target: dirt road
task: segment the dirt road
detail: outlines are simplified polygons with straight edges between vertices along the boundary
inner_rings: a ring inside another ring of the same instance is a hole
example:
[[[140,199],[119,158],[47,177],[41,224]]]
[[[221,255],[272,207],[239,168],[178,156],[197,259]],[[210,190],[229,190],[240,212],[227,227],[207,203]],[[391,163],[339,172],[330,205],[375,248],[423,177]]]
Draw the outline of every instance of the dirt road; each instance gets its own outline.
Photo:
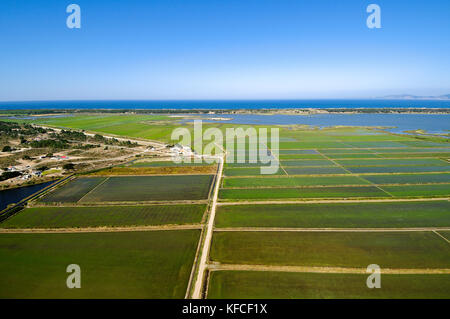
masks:
[[[220,156],[219,162],[219,166],[218,173],[216,178],[214,192],[211,209],[208,221],[206,228],[206,234],[201,254],[199,266],[198,273],[194,288],[193,297],[195,299],[201,299],[203,292],[203,284],[206,272],[207,265],[214,227],[214,223],[219,189],[223,171],[224,162],[224,158]]]
[[[213,264],[208,264],[208,269],[212,271],[230,270],[237,271],[262,271],[285,272],[294,272],[317,273],[343,273],[366,274],[366,268],[329,267],[299,266],[282,266],[260,265],[230,264],[223,264],[215,263]],[[422,269],[397,269],[381,268],[381,274],[450,274],[450,269],[446,268],[442,269],[430,269],[426,268]]]

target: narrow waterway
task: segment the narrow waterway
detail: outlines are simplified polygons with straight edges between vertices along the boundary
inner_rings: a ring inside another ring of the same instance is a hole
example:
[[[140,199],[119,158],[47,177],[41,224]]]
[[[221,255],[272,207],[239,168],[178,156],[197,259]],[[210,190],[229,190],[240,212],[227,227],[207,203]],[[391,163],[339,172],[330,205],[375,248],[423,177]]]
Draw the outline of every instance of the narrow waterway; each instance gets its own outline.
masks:
[[[53,181],[49,182],[28,186],[10,189],[0,191],[0,211],[6,208],[10,203],[16,203],[25,198],[39,191],[49,185],[53,183]]]

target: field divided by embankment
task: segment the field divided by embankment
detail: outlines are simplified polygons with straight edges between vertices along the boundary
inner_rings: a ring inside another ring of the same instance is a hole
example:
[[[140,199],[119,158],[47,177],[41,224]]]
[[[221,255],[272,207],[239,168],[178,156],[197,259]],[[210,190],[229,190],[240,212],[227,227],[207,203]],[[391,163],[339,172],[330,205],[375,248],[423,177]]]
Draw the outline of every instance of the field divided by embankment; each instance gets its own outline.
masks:
[[[450,184],[450,145],[445,138],[392,134],[377,129],[338,127],[321,129],[297,125],[281,126],[279,144],[268,139],[266,154],[272,163],[248,163],[249,154],[241,154],[245,164],[227,159],[220,184],[219,200],[211,229],[205,223],[211,208],[211,193],[217,165],[181,165],[146,158],[81,177],[57,189],[0,225],[9,232],[33,228],[54,228],[58,230],[81,227],[112,227],[190,225],[200,224],[213,230],[210,252],[205,255],[208,274],[201,297],[217,298],[449,298],[450,254],[449,206]],[[200,238],[200,230],[159,230],[80,234],[0,234],[0,257],[4,260],[2,272],[13,273],[0,287],[7,287],[2,295],[24,296],[19,287],[27,279],[29,296],[54,296],[65,283],[65,265],[77,262],[91,273],[86,279],[87,290],[82,294],[61,293],[58,297],[89,297],[95,294],[102,297],[167,298],[189,296],[189,278],[196,277],[194,257],[204,242]],[[164,116],[104,115],[38,120],[42,124],[83,129],[94,132],[170,142],[171,131],[180,126],[174,118]],[[366,267],[373,264],[379,265],[382,273],[382,289],[368,289]],[[261,175],[260,166],[277,165],[275,174]],[[207,123],[203,129],[217,127],[223,132],[234,124]],[[241,140],[232,155],[251,143]],[[32,278],[47,278],[41,288]],[[187,129],[192,133],[192,124],[186,124]],[[38,268],[29,271],[33,262]],[[105,255],[104,265],[98,262]]]

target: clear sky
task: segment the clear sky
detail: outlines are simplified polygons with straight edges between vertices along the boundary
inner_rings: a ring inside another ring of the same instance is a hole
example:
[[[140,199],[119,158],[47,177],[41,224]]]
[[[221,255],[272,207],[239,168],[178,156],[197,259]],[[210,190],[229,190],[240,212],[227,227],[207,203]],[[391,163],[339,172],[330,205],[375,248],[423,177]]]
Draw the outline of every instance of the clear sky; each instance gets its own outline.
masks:
[[[0,0],[0,100],[119,99],[296,99],[319,98],[360,98],[407,93],[422,95],[450,94],[450,0],[384,0],[358,1],[346,0],[130,0],[124,1],[76,0]],[[81,8],[81,29],[69,29],[66,25],[66,6],[76,2]],[[369,29],[366,25],[366,6],[376,2],[381,8],[381,29]]]

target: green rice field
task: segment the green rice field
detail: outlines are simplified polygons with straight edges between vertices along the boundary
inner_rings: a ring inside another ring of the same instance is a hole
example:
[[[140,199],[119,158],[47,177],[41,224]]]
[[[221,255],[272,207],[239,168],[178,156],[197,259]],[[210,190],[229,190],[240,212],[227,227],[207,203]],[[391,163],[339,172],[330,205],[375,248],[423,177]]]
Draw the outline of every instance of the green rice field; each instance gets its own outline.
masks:
[[[347,176],[325,176],[303,177],[283,177],[275,178],[271,177],[249,178],[227,178],[223,180],[223,188],[242,187],[264,187],[307,186],[319,186],[342,185],[365,185],[370,183],[362,178],[355,176]]]
[[[78,178],[65,184],[54,191],[50,193],[41,200],[43,202],[76,202],[84,196],[90,191],[101,183],[106,179],[102,177],[94,177],[92,178]]]
[[[383,274],[381,284],[383,289],[368,289],[366,285],[367,274],[309,273],[269,272],[247,271],[212,271],[208,291],[208,298],[214,299],[322,299],[335,298],[339,299],[382,298],[395,299],[399,298],[438,299],[446,299],[450,294],[450,274],[422,275],[418,274],[411,275],[403,274],[399,275]]]
[[[290,199],[325,198],[349,198],[353,197],[358,198],[367,198],[392,197],[375,186],[355,187],[349,186],[351,187],[320,187],[298,188],[256,188],[234,189],[222,188],[219,193],[219,198],[227,200],[233,199],[235,200],[250,199],[254,200],[269,199],[279,199],[286,198]]]
[[[440,174],[396,174],[388,175],[390,174],[380,175],[364,175],[363,178],[375,184],[416,184],[439,183],[450,183],[450,174],[446,173]]]
[[[260,167],[237,168],[228,168],[228,167],[224,169],[224,175],[229,176],[257,176],[261,174],[261,170]],[[276,171],[278,172],[274,175],[285,175],[284,171],[280,168]]]
[[[302,125],[276,125],[279,130],[279,144],[269,138],[263,147],[250,143],[253,136],[238,140],[234,148],[226,146],[227,156],[222,179],[218,181],[219,192],[210,251],[206,251],[209,281],[203,283],[209,298],[450,298],[450,247],[450,144],[448,138],[432,135],[392,134],[377,128],[351,127],[317,127]],[[151,153],[141,153],[116,169],[126,168],[131,175],[95,177],[79,177],[49,193],[0,224],[0,272],[9,275],[0,277],[0,298],[184,298],[197,249],[205,247],[200,230],[169,230],[172,225],[201,224],[205,226],[212,201],[213,168],[203,172],[200,167],[177,174],[164,174],[163,167],[174,167],[165,172],[179,171],[178,166],[202,166],[208,163],[177,164]],[[180,118],[163,115],[109,114],[76,114],[70,117],[34,119],[36,123],[175,144],[171,139],[173,129],[183,126],[193,133],[191,120],[180,125]],[[367,274],[356,273],[353,268],[364,269],[372,263],[384,269],[391,269],[404,274],[382,274],[382,289],[368,289],[366,285]],[[68,264],[79,264],[82,271],[82,289],[67,289],[65,284]],[[224,133],[229,128],[259,129],[271,126],[211,122],[203,124],[203,131],[216,127]],[[259,151],[272,159],[271,165],[280,165],[274,175],[261,174],[262,161],[248,162]],[[323,273],[304,273],[305,268],[286,269],[281,266],[320,267]],[[113,227],[162,226],[160,230],[112,229]],[[66,233],[60,228],[89,228],[83,232],[72,229]],[[94,227],[112,227],[97,232]],[[246,163],[237,163],[237,154]],[[146,170],[153,174],[144,176]]]
[[[181,230],[179,231],[164,231],[88,233],[0,234],[0,272],[7,275],[0,276],[0,298],[184,298],[200,233],[196,230]],[[71,264],[78,264],[81,269],[81,289],[68,289],[66,285],[67,274],[66,267]]]
[[[8,219],[0,224],[0,228],[56,228],[65,227],[69,228],[73,227],[132,226],[163,225],[172,224],[189,224],[200,223],[207,205],[152,205],[150,206],[122,206],[100,207],[42,207],[28,208]]]
[[[120,177],[111,177],[106,181],[84,197],[80,202],[104,202],[149,201],[174,200],[198,200],[207,199],[214,175],[173,175],[171,176],[142,176]]]
[[[215,226],[219,227],[276,227],[319,228],[373,228],[436,227],[450,227],[450,201],[433,201],[405,202],[372,202],[303,204],[227,205],[218,207]]]
[[[384,191],[385,190],[394,196],[399,197],[409,197],[413,196],[418,197],[427,197],[446,196],[450,196],[450,184],[431,184],[429,185],[413,185],[391,186],[383,186]]]
[[[334,166],[330,167],[286,167],[284,168],[288,175],[311,175],[332,174],[345,174],[349,173],[343,168],[337,166]]]
[[[292,166],[296,167],[317,166],[336,166],[336,164],[329,160],[323,159],[314,160],[310,160],[304,159],[306,160],[290,160],[280,161],[282,162],[280,164],[284,167],[288,167]]]
[[[358,174],[365,173],[410,173],[431,172],[440,172],[444,173],[446,172],[450,172],[450,165],[443,165],[441,166],[358,166],[346,167],[349,172]]]
[[[337,160],[336,162],[341,165],[346,166],[375,166],[398,165],[416,165],[425,166],[429,165],[434,166],[441,166],[447,163],[439,159],[434,159],[430,158],[428,159],[347,159]]]
[[[371,264],[376,264],[386,268],[450,268],[450,245],[433,232],[286,232],[271,232],[243,231],[219,232],[215,231],[211,251],[211,260],[228,264],[284,265],[328,267],[366,267]]]

